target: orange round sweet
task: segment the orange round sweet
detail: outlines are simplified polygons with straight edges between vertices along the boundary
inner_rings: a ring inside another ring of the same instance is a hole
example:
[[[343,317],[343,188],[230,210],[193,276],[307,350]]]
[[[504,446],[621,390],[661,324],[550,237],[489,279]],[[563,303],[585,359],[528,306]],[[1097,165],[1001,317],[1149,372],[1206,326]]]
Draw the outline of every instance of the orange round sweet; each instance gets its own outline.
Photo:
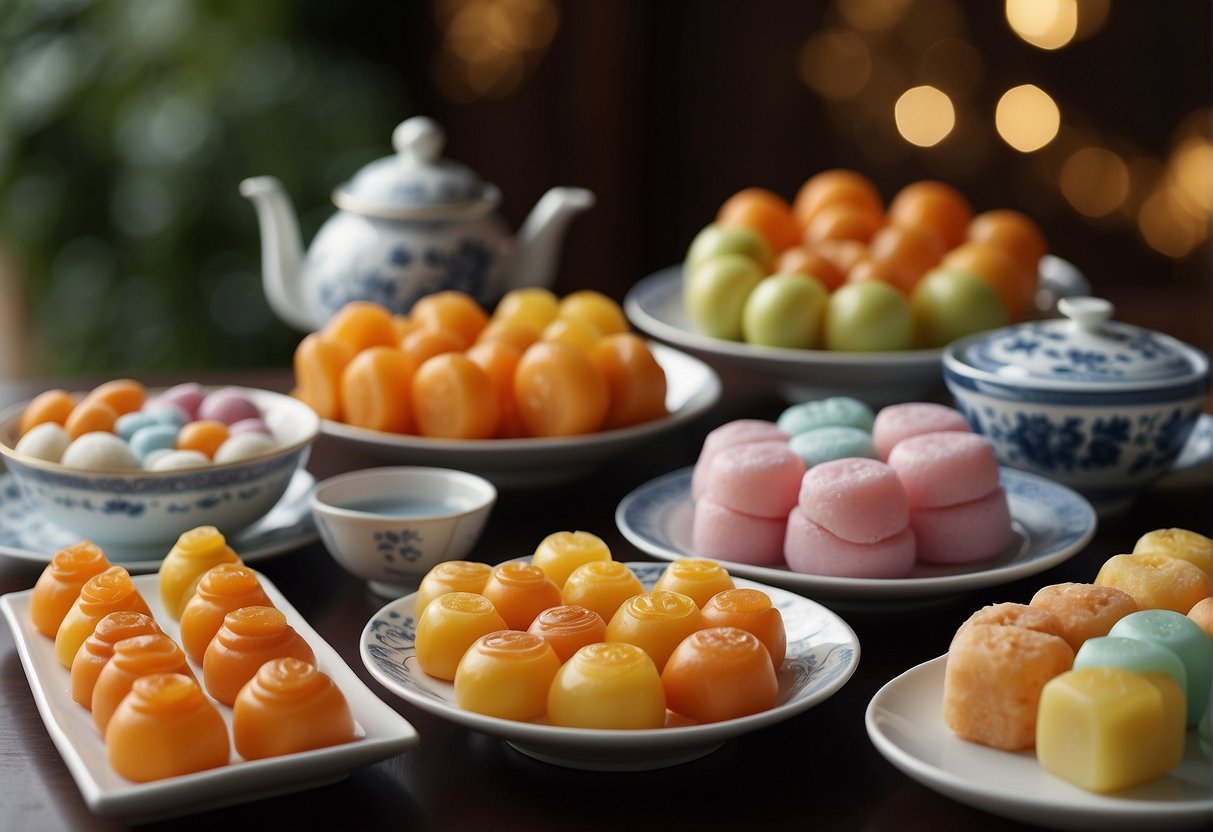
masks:
[[[841,202],[822,207],[814,216],[805,230],[803,240],[805,246],[812,248],[826,240],[845,239],[868,243],[883,224],[883,218],[848,203]]]
[[[973,212],[968,199],[957,189],[942,182],[931,180],[921,180],[908,185],[896,194],[889,204],[888,220],[891,224],[918,228],[934,233],[948,250],[961,244],[965,239]]]
[[[487,373],[477,364],[462,353],[449,352],[432,357],[419,366],[411,381],[411,395],[417,432],[423,436],[450,439],[490,439],[496,433],[499,420],[499,397]]]
[[[36,425],[48,422],[64,425],[76,404],[76,400],[66,391],[61,389],[51,389],[43,392],[34,397],[23,410],[20,422],[20,431],[22,435]]]
[[[667,385],[666,375],[644,339],[631,333],[618,333],[603,338],[589,355],[608,385],[609,403],[602,429],[613,429],[652,421],[668,414],[666,403]]]
[[[551,645],[562,663],[566,661],[582,647],[605,640],[606,623],[598,613],[581,606],[563,604],[540,611],[528,628],[528,632],[543,638]]]
[[[500,319],[492,319],[481,332],[477,339],[477,345],[495,342],[504,342],[515,348],[520,353],[538,340],[541,332],[522,322]]]
[[[111,657],[100,670],[93,688],[91,703],[92,716],[98,729],[104,734],[109,720],[131,688],[135,679],[157,673],[179,673],[190,677],[194,676],[184,652],[170,637],[160,631],[122,639],[114,644]]]
[[[412,361],[418,367],[430,358],[442,354],[462,351],[464,347],[461,338],[454,333],[444,330],[425,327],[417,327],[400,340],[399,347]]]
[[[606,417],[609,405],[609,392],[606,381],[587,355],[573,347],[556,342],[538,342],[526,350],[520,359],[514,376],[514,398],[522,420],[529,434],[535,436],[566,436],[590,433],[599,429]]]
[[[414,423],[409,390],[417,364],[404,350],[388,346],[375,346],[358,353],[344,370],[340,383],[343,417],[348,424],[368,429],[397,433],[408,433],[412,431]]]
[[[801,246],[787,249],[778,257],[775,273],[799,273],[816,277],[828,291],[832,291],[842,284],[845,279],[845,273],[830,260],[815,250]]]
[[[698,630],[680,643],[670,656],[662,671],[662,681],[668,708],[695,721],[708,723],[741,717],[773,708],[778,698],[778,680],[769,654],[758,638],[751,633],[734,627],[715,627]]]
[[[230,744],[226,724],[216,708],[203,694],[195,679],[185,674],[153,674],[134,680],[130,693],[117,708],[107,726],[105,740],[109,762],[120,775],[136,782],[146,782],[224,766],[230,760]]]
[[[113,433],[117,419],[120,414],[110,405],[103,401],[82,401],[71,411],[63,425],[70,439],[75,439],[89,432],[104,432]]]
[[[444,331],[455,336],[462,350],[473,344],[488,322],[488,315],[472,297],[460,291],[447,290],[424,296],[415,302],[410,312],[410,318],[419,327]]]
[[[369,301],[351,301],[338,310],[325,324],[319,332],[324,339],[345,342],[356,353],[374,346],[391,346],[397,344],[397,336],[392,314],[382,305]]]
[[[43,635],[53,639],[64,618],[78,597],[86,581],[109,568],[110,564],[103,550],[90,541],[85,540],[59,550],[51,559],[37,580],[30,598],[30,613],[32,624]]]
[[[540,335],[540,340],[547,342],[554,342],[566,344],[589,354],[601,339],[602,334],[593,323],[577,318],[558,318],[546,326]]]
[[[561,299],[558,305],[558,318],[574,319],[589,323],[603,336],[621,333],[629,331],[629,326],[625,315],[618,303],[603,293],[586,289],[572,292]]]
[[[891,262],[871,257],[865,257],[855,264],[847,275],[846,283],[858,283],[868,281],[879,281],[894,287],[904,295],[909,295],[917,283],[920,276],[899,268]]]
[[[874,216],[880,217],[883,212],[883,203],[873,183],[866,177],[854,171],[845,169],[831,169],[814,174],[798,190],[792,206],[795,219],[802,228],[807,228],[814,216],[825,206],[842,203],[857,207]]]
[[[101,384],[91,390],[83,399],[81,403],[103,402],[111,407],[119,416],[140,410],[147,399],[147,392],[145,387],[138,381],[131,379],[116,379]]]
[[[559,301],[556,295],[548,289],[537,287],[524,287],[509,291],[504,295],[494,311],[491,321],[507,321],[526,326],[538,334],[558,315]]]
[[[967,239],[972,242],[989,243],[1005,250],[1030,269],[1038,271],[1040,259],[1047,253],[1047,243],[1043,233],[1036,223],[1020,212],[1008,209],[1002,209],[983,212],[973,217],[968,228]]]
[[[499,418],[496,435],[500,438],[515,438],[525,436],[526,430],[515,404],[513,383],[515,371],[523,351],[505,339],[480,340],[463,354],[487,374],[496,395]]]
[[[237,753],[246,760],[260,759],[346,743],[355,739],[355,725],[347,700],[331,678],[306,661],[288,657],[272,659],[260,667],[254,677],[239,691],[232,712],[232,734]]]
[[[196,420],[183,426],[178,433],[176,447],[180,450],[191,450],[199,452],[209,458],[213,458],[216,451],[230,437],[230,430],[226,424],[217,420]]]
[[[719,208],[715,223],[725,227],[742,227],[751,229],[764,238],[776,254],[800,243],[801,230],[787,201],[777,194],[762,188],[752,187],[741,190],[729,197]]]
[[[832,239],[823,241],[813,248],[819,255],[832,263],[841,273],[846,274],[861,260],[868,254],[868,245],[856,240]]]
[[[944,245],[936,235],[920,228],[909,226],[888,225],[879,230],[872,239],[869,246],[869,253],[872,259],[885,262],[904,275],[900,282],[911,287],[928,271],[939,263],[945,253]]]
[[[292,657],[314,664],[316,660],[312,649],[287,621],[284,613],[274,607],[262,606],[250,606],[231,611],[225,616],[223,625],[207,647],[203,659],[203,678],[207,693],[223,704],[232,705],[239,691],[266,661],[281,657]]]
[[[786,633],[781,613],[772,603],[768,593],[752,588],[735,588],[716,593],[702,608],[705,624],[709,627],[736,627],[751,633],[759,639],[767,650],[773,665],[777,670],[782,665],[786,652]]]
[[[422,579],[418,587],[415,603],[416,615],[420,615],[429,603],[442,595],[454,592],[462,592],[480,594],[493,568],[486,563],[471,561],[455,560],[441,562],[430,569]]]
[[[293,365],[296,385],[292,394],[309,406],[323,419],[341,420],[343,416],[341,397],[341,379],[343,372],[355,355],[355,349],[346,341],[328,339],[317,333],[310,333],[301,340],[293,355]]]
[[[1003,301],[1012,322],[1021,321],[1027,316],[1034,300],[1036,285],[1036,272],[1025,265],[1005,250],[989,243],[969,242],[956,248],[946,254],[940,264],[945,269],[970,272],[979,276],[993,287]]]
[[[481,593],[490,600],[509,629],[526,630],[541,611],[562,604],[560,589],[539,566],[519,561],[508,561],[494,567]]]

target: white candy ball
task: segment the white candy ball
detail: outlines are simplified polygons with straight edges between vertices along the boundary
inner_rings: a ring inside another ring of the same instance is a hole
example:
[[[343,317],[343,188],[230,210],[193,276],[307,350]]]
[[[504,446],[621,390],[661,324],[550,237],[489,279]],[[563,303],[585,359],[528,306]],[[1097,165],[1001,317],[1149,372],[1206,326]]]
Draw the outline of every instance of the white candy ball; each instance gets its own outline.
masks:
[[[208,466],[211,461],[205,454],[192,450],[173,450],[157,458],[151,465],[148,470],[157,471],[181,470]]]
[[[154,466],[157,461],[167,455],[175,452],[175,449],[155,449],[144,456],[142,460],[144,470],[154,470]]]
[[[67,467],[89,470],[140,469],[139,461],[125,441],[115,434],[97,431],[83,434],[70,443],[64,451],[60,460],[61,464]]]
[[[239,461],[266,453],[276,448],[276,442],[270,437],[264,434],[256,433],[240,433],[231,436],[221,444],[214,454],[213,462],[222,463]]]
[[[49,462],[59,462],[71,440],[65,429],[61,425],[51,422],[47,422],[36,425],[23,435],[16,445],[14,450],[18,453]]]

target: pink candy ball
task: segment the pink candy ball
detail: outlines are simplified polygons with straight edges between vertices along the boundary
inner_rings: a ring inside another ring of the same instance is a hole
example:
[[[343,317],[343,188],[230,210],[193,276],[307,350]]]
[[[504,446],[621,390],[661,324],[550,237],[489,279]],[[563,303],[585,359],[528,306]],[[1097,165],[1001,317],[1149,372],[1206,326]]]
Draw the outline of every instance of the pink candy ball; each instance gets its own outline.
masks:
[[[261,419],[260,411],[247,394],[234,388],[224,388],[207,395],[198,408],[198,419],[213,420],[229,425],[247,419]]]
[[[230,435],[237,435],[245,433],[252,433],[263,434],[267,436],[272,436],[272,433],[264,421],[261,417],[254,417],[239,420],[229,425],[229,431]]]
[[[199,409],[207,394],[205,390],[200,384],[193,382],[187,382],[172,387],[155,397],[153,402],[169,402],[180,408],[187,417],[185,421],[192,421],[198,418]]]

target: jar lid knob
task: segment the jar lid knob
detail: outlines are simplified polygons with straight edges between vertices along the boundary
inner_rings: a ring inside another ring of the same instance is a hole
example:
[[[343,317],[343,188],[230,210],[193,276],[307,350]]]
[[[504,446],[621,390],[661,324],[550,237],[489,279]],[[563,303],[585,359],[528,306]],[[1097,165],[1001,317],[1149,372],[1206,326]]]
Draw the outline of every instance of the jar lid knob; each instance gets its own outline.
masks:
[[[1110,301],[1102,298],[1085,296],[1061,298],[1058,302],[1058,311],[1070,319],[1077,328],[1083,331],[1096,334],[1102,331],[1104,323],[1108,321],[1114,313],[1114,308]]]
[[[432,119],[422,116],[417,116],[403,121],[393,131],[392,142],[395,149],[400,154],[422,164],[430,164],[439,157],[445,143],[445,134],[441,127]]]

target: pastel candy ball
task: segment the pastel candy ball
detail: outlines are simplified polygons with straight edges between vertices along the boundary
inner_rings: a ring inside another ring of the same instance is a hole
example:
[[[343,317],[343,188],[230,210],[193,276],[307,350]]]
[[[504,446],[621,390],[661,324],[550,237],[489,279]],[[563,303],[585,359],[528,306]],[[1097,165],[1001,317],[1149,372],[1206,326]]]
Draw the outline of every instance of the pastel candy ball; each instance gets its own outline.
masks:
[[[800,456],[808,468],[833,460],[851,457],[861,457],[876,459],[878,455],[869,433],[859,428],[847,426],[824,426],[795,434],[789,441],[790,448]]]
[[[156,450],[173,450],[176,446],[178,428],[170,424],[153,423],[140,428],[132,435],[129,441],[130,447],[135,456],[142,461],[145,468],[147,455]]]
[[[175,449],[157,449],[151,451],[145,456],[141,460],[144,470],[155,470],[155,466],[158,460],[171,453],[175,453]]]
[[[707,499],[695,501],[692,525],[692,546],[699,557],[757,565],[776,565],[784,562],[783,548],[787,518],[766,518],[738,512]]]
[[[833,534],[808,518],[797,508],[789,512],[784,547],[784,556],[789,567],[796,572],[826,576],[857,578],[901,578],[909,575],[915,563],[915,542],[912,532],[907,528],[889,537],[870,543],[858,543],[846,540]]]
[[[250,432],[231,436],[221,444],[214,454],[213,461],[218,464],[239,461],[267,453],[276,447],[275,441],[268,435]]]
[[[245,433],[257,433],[272,437],[272,433],[262,417],[259,416],[250,418],[238,420],[229,426],[230,435],[235,435]]]
[[[865,402],[849,397],[831,397],[796,404],[785,409],[778,418],[776,424],[786,434],[793,437],[801,433],[823,427],[836,426],[852,427],[868,433],[872,430],[875,414]]]
[[[114,433],[96,431],[81,435],[67,446],[60,460],[62,464],[68,467],[89,470],[112,470],[135,469],[141,467],[138,460],[126,442]]]
[[[873,543],[900,533],[907,527],[909,512],[905,490],[893,469],[878,460],[862,458],[850,458],[826,462],[808,469],[803,478],[799,491],[797,504],[806,517],[832,534],[853,543]]]
[[[59,462],[71,440],[66,430],[59,424],[52,422],[44,422],[33,427],[24,434],[17,443],[14,449],[17,453],[51,462]]]
[[[114,430],[121,438],[129,442],[136,432],[141,429],[157,423],[155,417],[150,413],[141,410],[127,413],[119,416],[115,423]]]
[[[909,522],[917,542],[919,560],[927,563],[948,564],[971,563],[990,559],[1004,552],[1014,538],[1009,508],[1004,491],[1000,487],[988,495],[966,503],[938,508],[918,508],[910,511]]]
[[[165,391],[154,399],[158,402],[169,402],[179,406],[186,416],[186,421],[192,421],[197,418],[198,411],[202,403],[207,397],[205,389],[199,384],[192,382],[187,382],[175,386]]]
[[[181,470],[202,467],[211,464],[211,460],[203,453],[191,450],[172,450],[160,456],[150,465],[148,470],[161,471]]]
[[[1213,685],[1213,643],[1198,625],[1185,615],[1168,610],[1152,609],[1139,611],[1124,617],[1111,628],[1110,636],[1144,640],[1168,649],[1180,659],[1186,672],[1187,720],[1189,727],[1196,726],[1207,710]]]
[[[873,439],[881,459],[887,459],[891,451],[900,441],[919,434],[944,431],[955,431],[970,432],[970,426],[960,412],[944,405],[926,402],[909,402],[884,407],[876,416],[872,428]]]
[[[729,447],[716,454],[709,466],[703,497],[739,512],[767,518],[783,518],[796,503],[798,489],[806,468],[800,457],[791,450],[786,441],[763,441]]]
[[[964,503],[991,494],[999,485],[999,464],[988,439],[976,434],[950,431],[915,435],[898,442],[888,455],[888,464],[896,472],[904,487],[910,507],[944,507]]]
[[[180,405],[170,401],[160,400],[154,400],[148,402],[140,412],[149,417],[156,423],[169,424],[179,427],[194,419],[191,413]]]
[[[694,498],[700,497],[703,493],[708,467],[716,454],[727,447],[759,441],[786,441],[786,436],[774,422],[755,419],[742,419],[728,422],[709,432],[705,438],[692,475],[692,494]]]
[[[197,414],[197,419],[218,421],[229,426],[244,419],[261,418],[261,413],[257,406],[244,392],[234,388],[224,388],[208,395],[200,404]]]

